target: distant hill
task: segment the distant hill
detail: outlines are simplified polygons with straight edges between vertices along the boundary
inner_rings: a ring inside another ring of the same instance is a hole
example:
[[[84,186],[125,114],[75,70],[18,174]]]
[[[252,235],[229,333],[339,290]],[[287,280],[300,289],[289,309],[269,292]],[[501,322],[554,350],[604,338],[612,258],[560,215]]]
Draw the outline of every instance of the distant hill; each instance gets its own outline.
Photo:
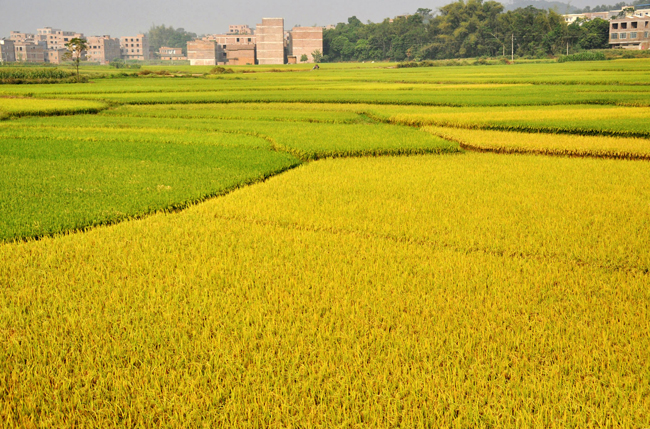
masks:
[[[573,13],[579,9],[569,4],[557,1],[535,0],[515,0],[511,3],[503,3],[505,10],[514,10],[518,8],[523,8],[528,6],[532,6],[538,9],[552,9],[562,14]]]

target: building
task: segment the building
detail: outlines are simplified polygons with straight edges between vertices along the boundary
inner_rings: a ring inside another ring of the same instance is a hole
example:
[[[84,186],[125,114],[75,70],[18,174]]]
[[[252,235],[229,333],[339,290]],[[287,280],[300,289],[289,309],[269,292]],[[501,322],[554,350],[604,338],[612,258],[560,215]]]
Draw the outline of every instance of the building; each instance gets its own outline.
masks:
[[[16,62],[14,41],[12,40],[0,39],[0,63],[7,63]]]
[[[256,36],[251,34],[238,34],[219,34],[209,35],[203,38],[203,40],[213,41],[217,43],[220,48],[218,52],[217,64],[224,65],[239,65],[256,64]]]
[[[35,41],[36,36],[34,34],[28,33],[22,33],[19,31],[11,31],[10,34],[10,39],[15,42],[29,42],[34,43]]]
[[[74,38],[84,39],[84,34],[70,31],[64,31],[50,27],[38,28],[36,34],[26,33],[22,33],[18,31],[11,31],[10,38],[16,43],[25,43],[39,45],[44,49],[43,57],[45,62],[50,62],[58,65],[62,60],[62,56],[66,49],[66,44]],[[24,46],[25,51],[16,50],[17,56],[34,55],[41,57],[37,52],[40,48],[31,48]],[[26,51],[31,51],[27,55]],[[28,60],[30,63],[35,61]]]
[[[59,29],[54,29],[50,27],[45,27],[43,28],[37,29],[37,33],[35,36],[36,40],[40,42],[45,42],[45,46],[47,50],[54,50],[65,49],[67,44],[71,39],[76,38],[84,39],[84,34],[70,31],[63,31]]]
[[[567,24],[571,24],[579,19],[586,20],[592,20],[598,18],[602,19],[607,20],[614,18],[621,12],[619,9],[618,11],[598,12],[594,12],[578,14],[567,14],[563,15],[564,19]]]
[[[285,58],[284,18],[263,18],[262,23],[257,25],[255,32],[257,48],[257,63],[262,65],[267,64],[285,64]]]
[[[289,44],[289,51],[291,55],[296,57],[296,61],[300,64],[303,55],[307,56],[307,63],[314,63],[313,52],[318,50],[322,55],[323,49],[323,27],[295,27],[290,31]]]
[[[244,34],[248,35],[253,34],[253,32],[248,25],[229,25],[229,29],[228,33],[231,34],[240,34],[244,35]]]
[[[240,45],[232,45],[228,47],[225,51],[225,64],[230,65],[252,65],[256,64],[256,48],[255,44],[244,44]]]
[[[17,62],[40,63],[45,63],[45,48],[43,44],[39,44],[31,42],[14,42],[14,47],[15,57]]]
[[[126,60],[136,60],[145,61],[150,59],[149,48],[149,43],[147,37],[143,34],[139,34],[136,36],[120,37],[121,57]]]
[[[166,47],[161,47],[158,52],[160,60],[166,61],[183,60],[187,60],[187,56],[183,55],[182,48]]]
[[[88,47],[86,54],[86,59],[90,62],[95,62],[105,66],[115,59],[121,58],[121,41],[117,38],[112,38],[108,35],[104,35],[102,36],[91,36],[87,38],[86,43]]]
[[[650,49],[650,16],[634,16],[617,19],[610,21],[610,44],[611,48],[619,48],[641,50]]]
[[[220,58],[226,58],[221,47],[215,40],[196,40],[187,43],[187,48],[188,58],[190,62],[190,65],[217,65]]]
[[[68,52],[68,48],[62,48],[60,49],[51,49],[45,50],[44,55],[45,57],[45,61],[54,64],[58,64],[62,63],[65,59],[64,55]],[[83,58],[83,52],[82,55]]]

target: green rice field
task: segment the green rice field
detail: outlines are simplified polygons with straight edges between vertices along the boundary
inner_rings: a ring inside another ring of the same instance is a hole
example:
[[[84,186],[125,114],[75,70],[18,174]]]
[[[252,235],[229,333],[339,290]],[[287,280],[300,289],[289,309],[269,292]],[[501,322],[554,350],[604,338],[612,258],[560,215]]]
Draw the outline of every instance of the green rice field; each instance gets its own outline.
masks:
[[[313,73],[306,65],[234,68],[235,73],[215,76],[202,67],[165,67],[172,75],[124,76],[82,67],[88,83],[0,85],[0,382],[0,419],[5,427],[464,427],[650,428],[650,100],[649,59],[398,69],[394,64],[325,64]]]

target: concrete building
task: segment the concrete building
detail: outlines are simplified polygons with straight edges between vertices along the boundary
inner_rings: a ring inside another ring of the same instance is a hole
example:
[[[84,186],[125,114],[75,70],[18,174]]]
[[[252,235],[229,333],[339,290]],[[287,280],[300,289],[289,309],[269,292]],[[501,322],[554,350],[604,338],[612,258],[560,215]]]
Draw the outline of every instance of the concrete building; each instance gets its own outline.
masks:
[[[158,52],[160,60],[166,61],[183,60],[187,60],[187,56],[183,55],[182,48],[165,47],[161,47]]]
[[[36,34],[28,33],[22,33],[18,31],[11,31],[11,39],[16,43],[29,43],[41,46],[44,50],[43,57],[45,62],[50,62],[58,65],[62,60],[63,50],[67,50],[65,44],[74,38],[79,38],[84,39],[84,34],[70,31],[64,31],[50,27],[38,28]],[[40,58],[39,48],[30,48],[24,45],[25,52],[19,50],[15,51],[18,56],[28,54],[24,53],[29,50],[29,55],[35,55]]]
[[[68,48],[62,48],[60,49],[49,49],[44,52],[45,57],[45,61],[54,64],[60,64],[65,60],[64,55],[68,52]],[[83,59],[83,53],[82,56]]]
[[[249,35],[253,33],[249,26],[247,25],[229,25],[229,34],[239,34],[243,35],[245,34]]]
[[[610,48],[616,48],[643,50],[650,49],[650,16],[633,16],[610,21]]]
[[[323,27],[295,27],[290,31],[289,44],[289,51],[291,55],[296,57],[296,60],[299,64],[303,55],[307,55],[307,63],[314,63],[313,52],[318,50],[322,55],[323,49]]]
[[[11,31],[10,34],[10,39],[15,42],[29,42],[34,43],[35,41],[36,36],[34,34],[28,33],[23,33],[19,31]]]
[[[187,43],[187,48],[188,58],[190,62],[190,65],[217,65],[220,58],[225,58],[222,47],[214,40],[196,40]]]
[[[0,63],[10,63],[16,61],[15,52],[15,46],[13,40],[1,39],[0,42]]]
[[[219,54],[217,58],[217,64],[222,65],[239,65],[256,64],[256,36],[251,34],[214,34],[203,37],[203,40],[214,41],[219,45]]]
[[[147,37],[143,34],[139,34],[136,36],[120,37],[121,57],[126,60],[136,60],[145,61],[150,59],[149,48],[149,43]]]
[[[101,36],[92,36],[87,38],[88,49],[86,53],[86,59],[91,62],[96,62],[102,65],[109,64],[114,59],[121,58],[121,41],[117,38],[112,38],[108,35]]]
[[[63,31],[59,29],[54,29],[51,27],[46,27],[37,29],[36,40],[46,43],[46,49],[51,50],[65,49],[66,48],[65,44],[69,42],[71,39],[76,38],[85,39],[84,34],[70,31]]]
[[[250,44],[246,45],[231,45],[225,50],[226,60],[224,64],[229,65],[252,65],[256,64],[256,49],[255,44]]]
[[[263,18],[262,23],[257,25],[255,32],[257,44],[257,60],[258,64],[285,64],[285,58],[284,18]]]
[[[45,61],[45,48],[43,44],[39,44],[31,42],[14,42],[14,47],[15,57],[17,62],[44,63]]]

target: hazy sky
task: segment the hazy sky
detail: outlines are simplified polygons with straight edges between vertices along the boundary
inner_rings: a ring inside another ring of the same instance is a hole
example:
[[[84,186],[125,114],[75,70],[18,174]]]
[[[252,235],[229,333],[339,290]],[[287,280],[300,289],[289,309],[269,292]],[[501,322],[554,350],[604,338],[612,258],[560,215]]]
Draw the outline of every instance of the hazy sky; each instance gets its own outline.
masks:
[[[157,1],[152,0],[0,0],[0,38],[9,36],[11,30],[33,33],[39,28],[48,26],[64,30],[81,32],[88,36],[109,34],[114,37],[132,35],[146,31],[154,24],[172,25],[199,34],[205,34],[226,32],[229,24],[247,24],[253,28],[264,17],[284,17],[286,30],[298,24],[304,26],[334,24],[347,21],[348,17],[355,15],[362,21],[380,22],[387,17],[414,12],[420,7],[434,9],[453,0],[258,0],[213,1],[205,0],[180,1],[168,0]],[[571,4],[577,5],[590,0],[574,0]]]
[[[38,28],[47,26],[64,30],[83,32],[86,36],[109,34],[114,37],[145,32],[153,25],[167,24],[200,34],[227,32],[228,24],[247,24],[253,28],[264,17],[285,17],[285,28],[289,29],[295,25],[305,26],[334,24],[347,21],[347,17],[355,15],[364,22],[368,20],[376,22],[388,17],[416,11],[420,7],[435,9],[451,0],[248,0],[222,1],[194,0],[185,2],[170,0],[107,0],[101,1],[85,0],[0,0],[0,37],[8,37],[11,30],[33,33]]]

